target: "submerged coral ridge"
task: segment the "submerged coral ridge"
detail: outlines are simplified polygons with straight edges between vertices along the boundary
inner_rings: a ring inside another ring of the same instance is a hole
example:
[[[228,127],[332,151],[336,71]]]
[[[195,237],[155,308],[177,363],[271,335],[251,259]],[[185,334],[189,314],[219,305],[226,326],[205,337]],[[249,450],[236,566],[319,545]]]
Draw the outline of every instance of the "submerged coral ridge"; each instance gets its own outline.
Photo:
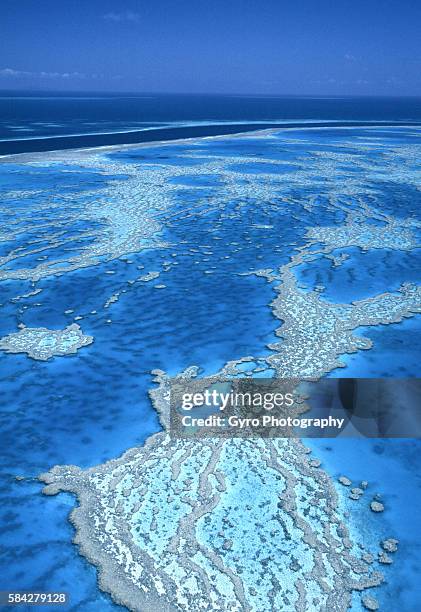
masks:
[[[323,299],[318,291],[306,292],[298,289],[296,279],[292,271],[285,266],[281,273],[282,282],[277,288],[278,296],[272,304],[273,311],[276,317],[282,320],[283,324],[276,332],[283,340],[279,343],[270,344],[270,348],[276,353],[266,358],[267,363],[274,369],[279,377],[300,376],[318,377],[344,365],[340,360],[341,355],[371,348],[373,343],[368,339],[354,335],[353,330],[361,326],[394,323],[421,311],[421,287],[403,285],[397,294],[386,293],[351,304],[332,304]]]
[[[77,493],[81,505],[72,512],[72,520],[77,530],[76,542],[86,556],[100,568],[100,584],[116,601],[136,611],[157,610],[190,610],[239,611],[282,610],[304,612],[308,610],[345,610],[349,605],[352,590],[362,590],[382,583],[382,575],[352,553],[347,530],[338,513],[336,492],[328,476],[309,462],[307,452],[300,442],[283,440],[243,440],[174,441],[164,432],[150,439],[144,447],[131,450],[120,459],[86,471],[71,466],[57,467],[40,477],[49,485],[43,490],[49,495],[64,490]]]

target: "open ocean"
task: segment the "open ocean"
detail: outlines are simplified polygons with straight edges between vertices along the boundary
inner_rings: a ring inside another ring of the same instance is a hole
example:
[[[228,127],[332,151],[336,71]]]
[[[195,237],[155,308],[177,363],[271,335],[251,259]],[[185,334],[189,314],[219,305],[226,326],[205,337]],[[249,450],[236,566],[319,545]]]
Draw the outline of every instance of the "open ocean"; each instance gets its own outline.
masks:
[[[0,153],[15,152],[84,146],[96,146],[172,138],[228,133],[248,129],[275,123],[342,122],[350,123],[367,122],[421,122],[420,98],[293,97],[216,95],[92,94],[46,94],[42,92],[22,92],[17,96],[14,92],[1,91],[0,96]],[[46,138],[45,144],[39,141]]]
[[[73,496],[44,497],[36,476],[57,464],[74,464],[86,468],[116,457],[159,430],[159,422],[146,393],[152,387],[150,371],[159,368],[173,375],[195,363],[204,375],[213,373],[234,357],[269,354],[279,322],[268,308],[276,293],[264,278],[237,275],[255,267],[258,244],[258,268],[273,269],[285,263],[310,226],[329,226],[338,221],[331,212],[302,210],[298,205],[289,213],[278,214],[271,203],[261,209],[250,199],[238,214],[235,199],[207,215],[168,221],[159,234],[162,246],[129,250],[112,259],[102,254],[96,264],[36,280],[40,294],[25,296],[35,287],[32,280],[9,276],[0,282],[0,338],[16,330],[18,324],[62,330],[78,313],[82,330],[96,341],[73,356],[42,362],[0,352],[0,469],[0,589],[62,590],[71,593],[71,610],[108,611],[121,609],[97,588],[96,571],[72,545],[73,529],[66,517],[75,503]],[[21,247],[23,255],[1,263],[0,272],[39,266],[41,255],[58,261],[92,247],[103,229],[102,214],[89,218],[84,208],[125,182],[131,165],[142,171],[143,165],[166,166],[165,181],[175,187],[176,206],[201,198],[211,200],[220,186],[218,174],[196,171],[206,159],[225,164],[241,178],[242,169],[233,160],[248,156],[254,159],[247,172],[256,175],[271,172],[270,161],[282,162],[279,172],[299,171],[303,181],[287,195],[297,203],[326,189],[316,156],[336,155],[345,149],[352,159],[333,161],[339,192],[348,175],[366,183],[367,198],[392,216],[420,218],[421,191],[405,181],[386,182],[383,165],[385,152],[421,145],[421,100],[416,98],[312,98],[243,96],[121,95],[58,95],[0,93],[0,154],[51,150],[227,134],[223,139],[163,144],[103,153],[115,173],[106,174],[71,163],[36,164],[25,170],[18,158],[9,157],[0,165],[1,225],[0,258]],[[386,511],[363,525],[360,506],[341,500],[352,524],[369,543],[371,538],[397,537],[401,542],[393,567],[384,568],[386,584],[372,590],[384,609],[393,612],[387,602],[396,601],[401,612],[415,612],[421,599],[421,520],[416,510],[421,507],[420,440],[337,440],[308,440],[333,480],[344,473],[355,481],[367,480],[385,501]],[[350,246],[344,263],[335,270],[327,259],[301,265],[296,272],[301,288],[311,290],[322,284],[326,300],[345,304],[396,289],[404,282],[420,282],[420,250],[362,249]],[[396,324],[372,326],[357,331],[374,342],[373,349],[344,356],[347,369],[333,370],[330,376],[419,377],[421,326],[419,314]],[[279,132],[270,144],[249,134],[231,140],[228,134],[252,129],[293,124],[303,128]],[[353,155],[377,170],[365,177],[352,161]],[[159,270],[158,281],[136,283],[137,276]],[[404,160],[408,177],[420,173],[412,157]],[[41,239],[36,233],[34,215],[39,210],[37,221],[49,224]],[[8,223],[19,219],[19,232],[10,237]],[[104,310],[105,299],[118,293],[120,299]],[[332,127],[314,130],[311,125],[332,123]],[[54,223],[51,216],[51,193],[54,199]],[[362,609],[357,596],[352,610]],[[368,142],[374,150],[359,149]]]

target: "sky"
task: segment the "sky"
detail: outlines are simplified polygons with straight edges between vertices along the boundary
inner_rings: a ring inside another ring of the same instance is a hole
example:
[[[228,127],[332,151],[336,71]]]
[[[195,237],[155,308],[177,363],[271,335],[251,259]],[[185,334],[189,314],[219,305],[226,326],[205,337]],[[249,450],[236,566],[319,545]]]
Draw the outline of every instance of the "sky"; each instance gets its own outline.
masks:
[[[421,95],[421,1],[414,0],[118,0],[0,0],[0,89],[72,91],[158,92],[286,95]]]

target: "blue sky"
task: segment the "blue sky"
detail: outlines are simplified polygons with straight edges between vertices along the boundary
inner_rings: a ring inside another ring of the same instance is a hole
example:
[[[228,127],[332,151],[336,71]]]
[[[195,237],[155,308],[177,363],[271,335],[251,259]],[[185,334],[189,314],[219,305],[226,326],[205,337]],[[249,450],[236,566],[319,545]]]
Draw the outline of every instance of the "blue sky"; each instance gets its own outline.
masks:
[[[417,0],[144,0],[100,0],[0,0],[0,89],[48,89],[55,90],[226,93],[352,95],[421,95],[421,2]]]

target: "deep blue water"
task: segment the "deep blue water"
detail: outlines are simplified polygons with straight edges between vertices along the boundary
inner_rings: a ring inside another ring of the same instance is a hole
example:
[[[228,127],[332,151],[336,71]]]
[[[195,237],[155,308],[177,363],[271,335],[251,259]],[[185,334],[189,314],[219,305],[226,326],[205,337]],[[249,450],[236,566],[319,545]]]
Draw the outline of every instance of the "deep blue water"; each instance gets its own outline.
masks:
[[[324,210],[323,192],[326,177],[314,175],[310,183],[285,188],[292,200],[283,207],[277,199],[260,208],[253,200],[228,202],[223,210],[208,211],[206,215],[167,222],[161,237],[171,246],[128,254],[113,261],[36,282],[43,293],[14,302],[13,298],[32,289],[31,281],[0,282],[0,338],[16,328],[17,324],[62,328],[80,314],[83,332],[95,336],[94,344],[72,356],[37,363],[22,355],[0,355],[0,433],[1,439],[0,588],[66,590],[72,592],[72,609],[101,610],[118,609],[96,586],[96,571],[77,554],[67,516],[74,503],[72,496],[42,497],[36,475],[55,464],[72,463],[87,467],[117,456],[160,428],[148,398],[152,368],[162,368],[172,375],[195,363],[204,374],[214,372],[231,359],[270,352],[265,345],[275,340],[274,331],[279,325],[268,306],[276,293],[266,279],[235,275],[251,268],[275,268],[287,262],[293,247],[302,243],[307,226],[340,224],[343,215]],[[421,121],[420,107],[416,100],[312,99],[156,96],[144,98],[104,97],[85,99],[77,96],[70,98],[23,97],[13,101],[0,97],[2,138],[72,134],[144,125],[207,121],[340,120]],[[388,590],[379,590],[379,598],[397,594],[406,575],[413,582],[419,566],[415,548],[421,531],[418,518],[404,507],[411,494],[419,501],[416,443],[387,440],[376,446],[376,442],[333,440],[329,451],[324,440],[317,446],[326,468],[334,476],[343,471],[352,477],[371,480],[389,497],[391,510],[383,516],[385,534],[403,538],[403,555],[396,558],[397,572],[388,572]],[[55,256],[76,251],[85,244],[79,233],[102,225],[100,220],[83,219],[84,206],[108,182],[126,180],[122,175],[107,177],[74,165],[66,174],[61,167],[23,169],[15,164],[0,167],[0,187],[3,192],[36,189],[29,199],[15,198],[22,233],[1,243],[1,256],[13,247],[21,247],[37,235],[36,225],[43,219],[43,203],[53,194],[60,209],[55,228],[74,236],[74,242],[54,249]],[[414,252],[348,249],[349,259],[335,270],[325,258],[300,269],[300,282],[308,288],[323,283],[326,298],[337,303],[396,289],[402,281],[419,279],[419,253]],[[419,372],[420,319],[413,318],[396,325],[356,330],[374,341],[374,349],[345,357],[349,376],[416,376]],[[263,140],[241,138],[199,143],[194,148],[195,155],[270,157],[283,163],[276,171],[286,176],[289,162],[297,162],[294,171],[308,167],[317,151],[335,152],[350,135],[340,130],[319,131],[303,130],[269,145]],[[141,166],[149,161],[194,168],[199,162],[188,146],[165,146],[114,153],[109,158]],[[382,207],[399,217],[418,213],[419,193],[406,184],[373,183]],[[193,174],[169,179],[175,187],[173,210],[198,196],[191,188],[198,185],[202,198],[219,188],[218,176]],[[392,146],[414,142],[415,136],[395,130],[379,136]],[[364,129],[352,131],[354,146],[346,154],[360,156],[359,141],[374,134]],[[71,206],[82,214],[79,222],[68,223],[66,193],[73,193]],[[151,270],[161,271],[159,279],[145,283],[128,283]],[[321,196],[306,212],[293,199],[300,201],[320,190]],[[418,595],[414,590],[402,600],[402,612],[411,612]],[[3,224],[16,220],[16,208],[2,208]],[[272,169],[257,161],[249,167],[254,176]],[[9,266],[35,265],[39,255],[31,255]],[[120,301],[103,310],[105,299],[120,290]],[[352,175],[354,165],[345,159],[338,170]],[[372,156],[373,166],[381,162],[381,152]],[[231,165],[241,182],[241,166]],[[400,485],[400,494],[394,497],[391,487]],[[16,474],[30,478],[16,482]]]
[[[15,153],[27,151],[52,150],[63,148],[134,142],[154,138],[153,131],[160,129],[159,140],[219,133],[215,127],[203,131],[203,127],[219,123],[221,133],[227,132],[226,124],[246,124],[279,122],[283,123],[312,121],[365,122],[421,122],[421,98],[307,97],[284,97],[268,96],[137,94],[72,94],[32,92],[15,92],[1,91],[0,96],[0,153]],[[30,143],[31,139],[53,139],[49,142]],[[124,131],[122,138],[116,135]],[[88,133],[93,137],[84,138]],[[63,136],[74,137],[66,140]]]
[[[421,119],[420,98],[309,97],[296,97],[213,95],[115,94],[47,94],[40,92],[20,92],[17,96],[15,92],[1,91],[0,96],[1,138],[8,138],[58,135],[134,129],[183,122],[189,123],[215,121],[227,122],[238,121],[308,120],[417,121]]]

